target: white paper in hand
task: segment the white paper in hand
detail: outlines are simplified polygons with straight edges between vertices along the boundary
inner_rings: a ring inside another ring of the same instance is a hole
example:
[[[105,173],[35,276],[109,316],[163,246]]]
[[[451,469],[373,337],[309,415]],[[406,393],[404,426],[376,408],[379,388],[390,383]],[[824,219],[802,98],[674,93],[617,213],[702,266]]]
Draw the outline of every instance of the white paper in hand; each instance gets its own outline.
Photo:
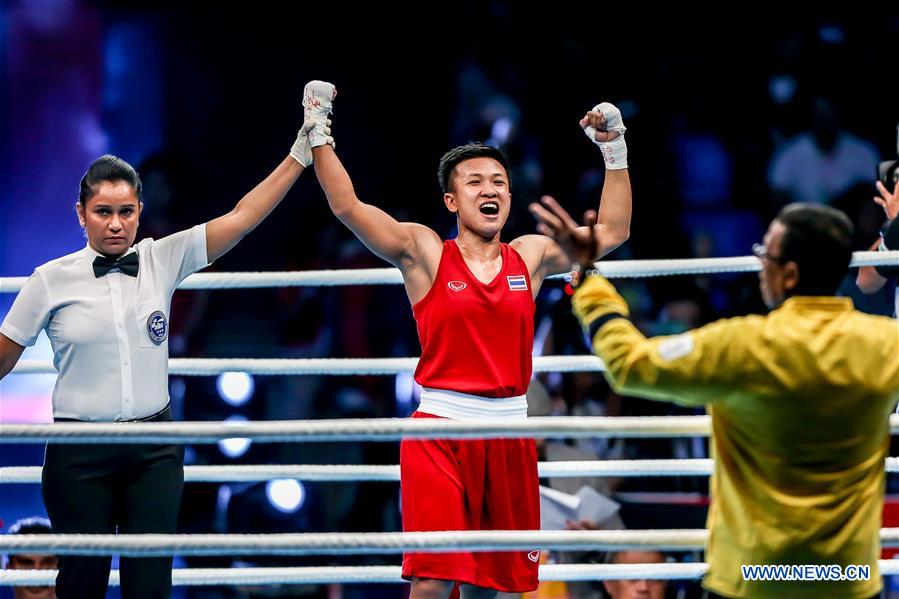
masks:
[[[612,516],[619,510],[620,505],[614,501],[605,497],[591,487],[585,485],[578,490],[577,494],[573,495],[561,492],[544,486],[540,486],[541,511],[541,528],[548,530],[567,529],[566,521],[590,520],[598,524]]]
[[[577,512],[577,520],[590,520],[599,524],[616,514],[620,508],[620,504],[603,495],[590,486],[585,485],[580,488],[576,495],[580,500]]]
[[[581,500],[576,496],[561,492],[541,485],[539,489],[540,493],[540,501],[541,529],[548,530],[566,529],[566,521],[576,519],[577,513],[577,508]]]

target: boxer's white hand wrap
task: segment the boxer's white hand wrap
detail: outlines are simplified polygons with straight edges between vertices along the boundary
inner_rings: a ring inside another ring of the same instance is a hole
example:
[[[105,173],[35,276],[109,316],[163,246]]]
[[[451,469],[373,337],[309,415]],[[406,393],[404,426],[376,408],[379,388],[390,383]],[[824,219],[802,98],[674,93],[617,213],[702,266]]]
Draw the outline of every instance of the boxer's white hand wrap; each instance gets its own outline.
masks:
[[[315,120],[309,119],[304,122],[290,151],[290,156],[306,168],[313,163],[312,148],[309,137],[311,131],[315,128],[316,124]],[[334,141],[330,134],[330,120],[326,120],[322,130],[324,135],[325,143],[334,146]]]
[[[605,118],[605,131],[614,131],[619,133],[618,137],[610,141],[605,142],[597,141],[595,136],[597,129],[589,125],[583,129],[587,137],[599,147],[602,153],[607,169],[614,170],[628,168],[627,161],[627,148],[624,136],[626,129],[619,109],[611,103],[603,102],[593,108],[593,112],[601,112]]]
[[[328,115],[332,112],[332,103],[337,94],[335,86],[331,83],[315,80],[306,84],[303,95],[304,121],[314,120],[314,126],[309,133],[309,142],[313,148],[328,143],[328,136],[324,131]]]

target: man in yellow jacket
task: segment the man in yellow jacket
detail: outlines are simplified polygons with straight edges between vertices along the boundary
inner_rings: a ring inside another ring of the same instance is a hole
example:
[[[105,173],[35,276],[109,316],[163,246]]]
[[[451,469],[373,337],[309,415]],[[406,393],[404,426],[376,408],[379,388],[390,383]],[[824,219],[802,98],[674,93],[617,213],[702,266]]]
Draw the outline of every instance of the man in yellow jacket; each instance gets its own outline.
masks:
[[[795,204],[785,207],[771,223],[762,245],[752,248],[761,262],[760,291],[771,312],[766,316],[751,316],[722,320],[681,335],[647,339],[628,319],[628,305],[602,276],[584,276],[592,265],[575,269],[573,309],[591,338],[594,352],[606,363],[606,377],[618,393],[694,406],[706,406],[712,420],[714,472],[711,482],[712,502],[707,521],[710,537],[706,555],[710,567],[702,586],[723,597],[822,597],[865,598],[879,595],[882,584],[877,564],[889,436],[889,416],[899,399],[899,322],[857,312],[849,298],[833,297],[851,262],[853,226],[844,213],[827,206]],[[557,238],[575,264],[585,264],[594,242],[587,227],[579,227],[552,198],[545,197],[542,204],[531,204],[541,232]],[[742,566],[800,566],[763,571]],[[588,224],[596,214],[586,214]]]

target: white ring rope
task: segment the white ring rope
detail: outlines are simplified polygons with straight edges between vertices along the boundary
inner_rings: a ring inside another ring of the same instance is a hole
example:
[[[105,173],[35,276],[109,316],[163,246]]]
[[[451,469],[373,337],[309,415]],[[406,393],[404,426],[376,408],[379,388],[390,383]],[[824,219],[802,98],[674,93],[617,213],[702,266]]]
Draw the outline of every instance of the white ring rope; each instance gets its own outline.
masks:
[[[399,373],[412,373],[416,368],[418,357],[402,358],[329,358],[307,359],[262,359],[240,358],[217,359],[201,358],[174,358],[169,360],[169,375],[210,376],[235,371],[258,375],[391,375]],[[571,356],[535,356],[533,360],[534,372],[599,372],[605,369],[601,359],[591,355]],[[50,360],[20,360],[10,374],[56,374],[56,370]]]
[[[89,555],[164,556],[176,554],[186,556],[239,555],[358,555],[400,553],[409,551],[424,552],[468,551],[530,551],[536,549],[567,550],[619,550],[651,547],[666,550],[686,550],[703,549],[709,534],[703,529],[672,529],[668,530],[589,530],[564,531],[546,530],[522,531],[439,531],[417,532],[240,534],[144,534],[132,535],[118,534],[0,535],[0,553],[49,553],[59,555]]]
[[[278,479],[292,479],[310,482],[337,482],[354,481],[377,482],[395,482],[400,480],[400,465],[238,465],[216,466],[184,466],[184,482],[222,483],[229,482],[262,482]],[[687,476],[709,476],[712,472],[714,462],[710,459],[669,459],[665,460],[607,460],[544,462],[538,463],[538,475],[542,478]],[[0,484],[40,483],[42,467],[38,466],[0,468]],[[899,472],[899,457],[887,457],[885,471],[892,473]]]
[[[49,424],[4,424],[0,429],[0,443],[34,443],[52,439],[57,443],[215,443],[226,438],[245,438],[257,442],[382,441],[393,441],[405,438],[488,438],[509,437],[584,438],[626,438],[708,436],[711,420],[706,416],[630,417],[564,417],[535,417],[524,420],[465,420],[390,418],[384,419],[352,419],[234,422],[136,422],[120,423],[98,422],[60,422]]]
[[[49,424],[4,424],[0,429],[0,443],[37,443],[52,439],[54,443],[174,443],[179,444],[198,443],[209,444],[231,438],[243,438],[258,442],[393,441],[405,438],[495,438],[504,437],[559,438],[664,438],[709,436],[711,418],[706,415],[691,416],[621,417],[534,417],[523,420],[466,420],[394,418],[370,419],[293,420],[245,422],[133,422],[123,423],[95,422],[60,422]],[[899,433],[899,413],[890,415],[890,433]]]
[[[402,583],[401,566],[341,566],[337,567],[295,567],[209,568],[173,569],[172,574],[172,586],[296,584],[373,583]],[[542,581],[583,581],[619,579],[694,580],[701,578],[709,567],[703,563],[655,564],[574,564],[540,565],[538,578]],[[56,570],[0,570],[0,586],[34,586],[55,584]],[[881,573],[888,574],[887,569],[891,567],[899,571],[899,561],[894,565],[891,560],[880,560]],[[110,586],[120,586],[119,570],[113,570],[110,575]]]
[[[342,481],[395,482],[400,480],[400,465],[239,465],[217,466],[184,466],[185,482],[259,482],[277,479],[295,479],[305,481]],[[544,462],[538,464],[539,477],[564,478],[591,476],[599,477],[620,476],[636,477],[641,476],[671,476],[710,475],[712,470],[712,460],[708,459],[664,460],[639,460]],[[39,483],[41,479],[41,466],[0,468],[0,483]]]
[[[172,574],[172,586],[296,584],[375,583],[402,583],[401,566],[343,566],[339,567],[295,567],[209,568],[173,569]],[[709,567],[704,563],[660,563],[656,564],[560,564],[540,565],[539,570],[539,581],[592,581],[620,579],[696,580],[702,577]],[[27,586],[54,585],[57,570],[0,570],[0,586]],[[899,561],[879,560],[881,573],[886,575],[891,567],[899,572]],[[110,586],[119,586],[120,581],[118,569],[110,572]]]
[[[231,585],[371,583],[402,583],[401,566],[340,566],[336,567],[291,567],[209,568],[173,569],[172,586]],[[551,581],[654,580],[698,580],[708,571],[708,563],[658,563],[654,564],[549,564],[539,566],[539,581]],[[28,586],[53,585],[57,574],[56,570],[0,570],[0,586]],[[878,560],[880,575],[886,576],[899,574],[899,560]],[[119,586],[120,582],[118,569],[110,573],[110,586]]]
[[[653,530],[600,530],[448,531],[356,533],[213,534],[57,534],[0,535],[0,553],[49,553],[57,555],[113,555],[155,557],[173,555],[192,556],[235,555],[347,555],[392,554],[404,552],[491,551],[530,551],[535,549],[608,551],[651,548],[666,551],[701,550],[709,537],[706,529],[658,529]],[[899,528],[881,528],[880,535],[882,548],[899,547]]]
[[[395,268],[380,268],[376,269],[350,269],[290,272],[246,272],[200,273],[191,275],[182,282],[178,289],[219,289],[279,287],[396,284],[402,283],[401,273]],[[602,274],[610,278],[631,278],[676,275],[726,273],[731,272],[751,272],[760,270],[760,262],[753,256],[687,259],[638,260],[598,262],[596,266]],[[866,251],[853,253],[852,267],[883,265],[899,265],[899,251],[883,252]],[[0,277],[0,293],[18,292],[28,277]],[[566,275],[556,275],[549,278],[562,278]]]
[[[402,583],[400,566],[339,566],[331,567],[213,568],[173,569],[172,586],[297,584],[374,583]],[[698,580],[708,571],[708,563],[658,563],[654,564],[552,564],[539,566],[539,581],[559,581],[646,580]],[[57,574],[57,570],[0,570],[0,586],[27,586],[54,585]],[[878,568],[882,576],[899,575],[899,560],[878,560]],[[113,570],[110,575],[110,586],[120,586],[119,570]]]

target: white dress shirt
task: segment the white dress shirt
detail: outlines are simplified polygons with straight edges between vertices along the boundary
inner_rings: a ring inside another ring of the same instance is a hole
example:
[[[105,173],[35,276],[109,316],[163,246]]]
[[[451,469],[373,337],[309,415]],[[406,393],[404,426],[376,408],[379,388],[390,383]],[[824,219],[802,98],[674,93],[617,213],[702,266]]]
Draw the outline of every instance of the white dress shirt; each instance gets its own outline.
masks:
[[[69,418],[87,421],[120,421],[144,418],[163,410],[168,403],[168,334],[171,297],[178,284],[191,273],[207,266],[205,223],[158,240],[144,239],[127,251],[139,253],[138,277],[127,276],[115,269],[100,278],[93,274],[93,261],[99,254],[90,247],[49,262],[35,269],[17,296],[0,329],[0,333],[22,346],[32,346],[41,330],[46,330],[54,353],[54,364],[59,374],[53,392],[53,414],[55,418]]]

